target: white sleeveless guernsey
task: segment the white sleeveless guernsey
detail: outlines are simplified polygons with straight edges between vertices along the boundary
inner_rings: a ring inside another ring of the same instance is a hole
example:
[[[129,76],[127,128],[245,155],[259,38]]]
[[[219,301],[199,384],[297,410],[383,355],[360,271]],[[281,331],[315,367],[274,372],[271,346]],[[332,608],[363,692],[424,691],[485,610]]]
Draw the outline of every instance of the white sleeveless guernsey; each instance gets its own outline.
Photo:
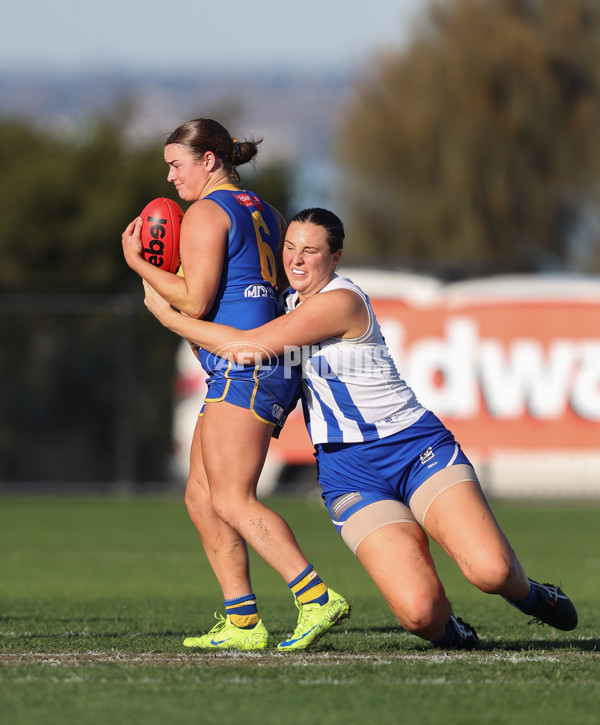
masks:
[[[345,339],[333,337],[302,349],[301,371],[303,395],[308,431],[313,444],[362,442],[384,438],[407,428],[428,411],[420,404],[411,388],[401,379],[384,339],[367,295],[349,279],[336,276],[318,294],[346,288],[359,295],[367,307],[369,318],[367,330],[359,338]],[[284,302],[287,313],[301,305],[297,292],[292,290]]]

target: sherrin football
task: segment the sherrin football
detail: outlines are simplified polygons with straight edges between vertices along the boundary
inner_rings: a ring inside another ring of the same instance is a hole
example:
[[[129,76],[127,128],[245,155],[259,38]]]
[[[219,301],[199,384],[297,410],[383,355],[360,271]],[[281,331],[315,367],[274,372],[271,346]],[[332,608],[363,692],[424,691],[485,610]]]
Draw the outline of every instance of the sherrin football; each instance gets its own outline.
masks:
[[[140,214],[142,219],[141,238],[143,249],[143,257],[152,264],[166,271],[176,273],[180,264],[180,231],[183,214],[181,207],[174,201],[168,198],[162,197],[149,202]]]

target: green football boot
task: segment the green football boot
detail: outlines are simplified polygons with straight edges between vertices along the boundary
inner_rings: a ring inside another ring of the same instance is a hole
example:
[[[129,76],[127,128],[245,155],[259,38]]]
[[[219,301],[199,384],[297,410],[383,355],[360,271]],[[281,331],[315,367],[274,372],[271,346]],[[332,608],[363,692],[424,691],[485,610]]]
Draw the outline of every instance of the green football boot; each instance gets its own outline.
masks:
[[[222,650],[233,649],[241,651],[259,651],[267,648],[269,639],[268,632],[261,619],[253,628],[243,629],[235,626],[231,621],[229,616],[225,617],[218,611],[214,613],[217,623],[207,634],[197,637],[186,637],[183,642],[184,647],[208,650]]]
[[[279,652],[298,651],[306,650],[315,643],[332,627],[337,624],[343,619],[350,616],[351,607],[343,597],[332,590],[328,589],[329,600],[326,604],[310,603],[303,605],[296,600],[296,605],[300,611],[296,628],[290,638],[278,644],[277,648]]]

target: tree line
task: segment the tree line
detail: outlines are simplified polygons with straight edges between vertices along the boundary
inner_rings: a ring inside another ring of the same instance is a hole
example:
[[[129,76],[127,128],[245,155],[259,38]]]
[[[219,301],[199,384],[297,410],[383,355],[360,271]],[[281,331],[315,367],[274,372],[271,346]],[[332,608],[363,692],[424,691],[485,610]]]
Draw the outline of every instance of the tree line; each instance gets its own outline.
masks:
[[[571,272],[600,272],[600,254],[598,212],[600,161],[600,5],[597,0],[438,0],[426,4],[406,48],[390,48],[372,61],[355,84],[353,98],[342,121],[338,151],[344,168],[344,192],[349,212],[349,247],[355,260],[420,269],[453,278],[502,273]]]

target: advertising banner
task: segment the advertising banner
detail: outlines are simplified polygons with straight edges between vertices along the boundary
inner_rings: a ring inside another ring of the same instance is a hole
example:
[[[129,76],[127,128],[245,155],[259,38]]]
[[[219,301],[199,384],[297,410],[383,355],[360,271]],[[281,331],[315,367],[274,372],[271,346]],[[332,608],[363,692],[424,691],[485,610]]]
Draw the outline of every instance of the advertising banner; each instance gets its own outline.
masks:
[[[397,368],[422,403],[445,422],[476,466],[484,485],[499,496],[558,495],[600,495],[600,279],[592,278],[503,277],[445,285],[429,278],[403,274],[350,270],[346,273],[368,293]],[[285,465],[306,465],[315,461],[300,408],[291,414],[279,439],[272,443],[268,459],[273,471]]]
[[[555,489],[567,475],[571,492],[600,490],[600,281],[591,284],[570,280],[557,281],[522,278],[441,287],[425,299],[392,298],[373,287],[371,301],[400,374],[414,390],[422,404],[434,411],[451,429],[490,487],[524,491],[531,476],[545,479],[530,485]],[[313,453],[300,412],[293,413],[273,451],[289,464],[309,463]]]

